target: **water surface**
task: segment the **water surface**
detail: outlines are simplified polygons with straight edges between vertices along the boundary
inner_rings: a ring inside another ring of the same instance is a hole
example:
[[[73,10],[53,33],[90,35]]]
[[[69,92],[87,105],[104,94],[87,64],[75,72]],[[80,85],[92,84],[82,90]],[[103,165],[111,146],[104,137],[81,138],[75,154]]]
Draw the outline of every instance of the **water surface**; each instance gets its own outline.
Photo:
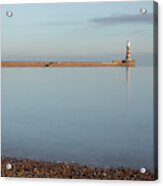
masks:
[[[75,162],[97,166],[129,167],[136,168],[145,167],[153,170],[153,71],[152,67],[148,66],[136,67],[131,69],[110,67],[90,68],[2,68],[2,156],[25,158],[29,158],[39,160],[62,161]]]

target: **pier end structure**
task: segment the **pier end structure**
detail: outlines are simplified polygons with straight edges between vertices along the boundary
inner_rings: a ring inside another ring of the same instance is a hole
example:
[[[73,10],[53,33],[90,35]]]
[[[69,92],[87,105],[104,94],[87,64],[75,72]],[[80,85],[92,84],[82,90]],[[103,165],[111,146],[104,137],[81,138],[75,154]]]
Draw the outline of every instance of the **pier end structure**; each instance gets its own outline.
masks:
[[[127,42],[126,49],[126,61],[132,61],[131,52],[131,41],[128,40]]]
[[[111,61],[115,64],[115,63],[119,64],[119,67],[122,63],[123,65],[121,66],[135,66],[136,64],[136,60],[132,59],[131,54],[131,44],[132,46],[131,41],[127,40],[126,49],[126,55],[125,59],[121,60],[115,60]]]
[[[132,60],[131,53],[131,47],[132,45],[130,40],[127,40],[126,49],[126,56],[125,60],[121,61],[124,63],[129,63],[130,64],[131,63],[136,64],[136,62],[133,58]]]

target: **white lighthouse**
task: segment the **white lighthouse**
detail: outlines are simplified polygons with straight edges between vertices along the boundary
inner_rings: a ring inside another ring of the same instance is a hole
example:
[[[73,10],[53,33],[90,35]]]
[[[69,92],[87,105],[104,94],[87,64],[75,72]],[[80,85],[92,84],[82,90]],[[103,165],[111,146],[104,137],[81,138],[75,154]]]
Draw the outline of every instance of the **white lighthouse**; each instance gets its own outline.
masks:
[[[131,54],[131,41],[128,40],[127,42],[126,49],[126,62],[131,61],[132,61]]]

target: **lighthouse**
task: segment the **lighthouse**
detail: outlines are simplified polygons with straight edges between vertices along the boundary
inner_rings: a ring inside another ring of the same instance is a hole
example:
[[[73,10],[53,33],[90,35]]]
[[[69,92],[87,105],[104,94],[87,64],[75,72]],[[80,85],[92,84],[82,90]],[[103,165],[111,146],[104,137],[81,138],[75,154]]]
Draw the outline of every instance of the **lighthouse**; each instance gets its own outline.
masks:
[[[128,39],[126,47],[126,62],[132,61],[131,54],[131,43]]]

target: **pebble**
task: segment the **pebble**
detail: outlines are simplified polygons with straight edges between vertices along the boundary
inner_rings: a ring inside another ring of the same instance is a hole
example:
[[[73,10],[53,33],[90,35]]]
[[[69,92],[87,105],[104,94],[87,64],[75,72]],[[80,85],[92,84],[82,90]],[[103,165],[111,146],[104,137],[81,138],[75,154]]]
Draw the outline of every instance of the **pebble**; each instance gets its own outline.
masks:
[[[78,163],[58,162],[49,162],[37,161],[26,159],[21,159],[2,157],[1,174],[2,177],[24,177],[45,178],[60,178],[81,179],[95,179],[116,180],[142,180],[151,181],[156,179],[156,178],[153,173],[153,172],[147,170],[145,173],[141,174],[139,170],[132,169],[128,168],[100,168],[83,165],[77,164]],[[13,166],[14,167],[10,170],[6,170],[6,164],[10,162]]]

